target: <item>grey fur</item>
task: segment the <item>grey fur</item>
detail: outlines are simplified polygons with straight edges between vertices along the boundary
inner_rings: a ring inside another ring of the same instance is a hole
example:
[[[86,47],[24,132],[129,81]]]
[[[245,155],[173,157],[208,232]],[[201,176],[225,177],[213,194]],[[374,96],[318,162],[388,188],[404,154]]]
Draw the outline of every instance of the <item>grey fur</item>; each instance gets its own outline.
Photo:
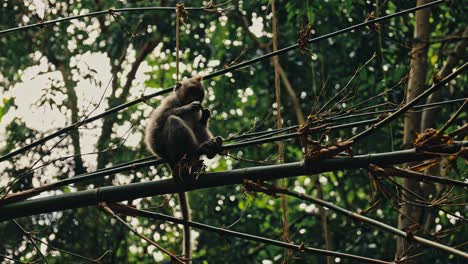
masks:
[[[210,114],[209,109],[203,109],[201,103],[204,97],[205,89],[201,81],[201,77],[196,76],[186,80],[176,86],[175,91],[162,100],[161,104],[153,111],[147,123],[145,141],[148,148],[152,153],[160,157],[166,158],[173,165],[185,155],[198,155],[205,154],[210,158],[217,154],[213,152],[213,146],[216,142],[207,127]]]
[[[212,134],[208,129],[208,120],[210,116],[210,110],[202,108],[202,104],[205,94],[205,89],[203,85],[201,76],[196,76],[179,83],[172,93],[163,99],[161,103],[151,114],[149,118],[145,133],[145,142],[148,149],[155,155],[167,159],[174,174],[174,168],[177,162],[186,155],[196,158],[205,153],[210,159],[216,155],[216,147],[220,144],[219,140],[213,138]],[[186,263],[191,263],[192,254],[191,249],[190,229],[187,224],[184,228],[183,255],[187,259]],[[183,219],[189,221],[191,220],[191,213],[187,193],[179,193],[179,198]]]

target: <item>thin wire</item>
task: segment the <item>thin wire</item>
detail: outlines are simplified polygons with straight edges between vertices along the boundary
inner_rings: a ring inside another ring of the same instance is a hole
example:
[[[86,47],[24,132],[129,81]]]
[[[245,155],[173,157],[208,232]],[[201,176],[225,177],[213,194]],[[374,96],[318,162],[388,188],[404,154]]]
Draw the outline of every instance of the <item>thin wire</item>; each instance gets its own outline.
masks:
[[[147,167],[154,166],[166,163],[166,161],[162,159],[156,159],[151,156],[134,161],[121,164],[108,168],[106,168],[89,173],[79,175],[36,188],[27,190],[13,194],[0,200],[0,205],[13,202],[18,200],[22,200],[36,195],[45,191],[48,191],[74,183],[86,181],[106,176],[115,175],[115,174]],[[222,151],[241,148],[249,146],[291,139],[295,138],[301,135],[300,133],[296,132],[283,135],[266,138],[249,140],[249,141],[224,145],[221,148]],[[357,126],[363,125],[372,124],[380,119],[371,119],[347,124],[338,125],[324,128],[317,131],[326,130],[333,130]]]
[[[181,8],[183,8],[183,4],[177,4],[176,9],[176,48],[175,46],[176,54],[176,82],[179,82],[179,59],[180,41],[180,20],[182,19],[181,16],[180,11],[181,13]]]
[[[403,114],[410,108],[423,99],[429,95],[447,84],[452,80],[456,78],[463,72],[468,69],[468,62],[466,62],[456,70],[439,82],[435,83],[430,87],[416,97],[411,101],[404,105],[396,111],[391,114],[374,125],[370,129],[365,130],[349,139],[350,140],[356,142],[361,140],[371,134],[377,129],[391,122]]]
[[[165,163],[165,161],[157,159],[153,156],[149,156],[140,159],[127,162],[112,166],[113,167],[104,168],[88,173],[75,176],[71,178],[58,181],[57,182],[42,186],[39,190],[29,193],[28,197],[31,197],[39,193],[79,182],[87,181],[112,174],[120,173],[147,167],[159,165]],[[276,137],[272,136],[292,130],[297,129],[297,125],[294,126],[288,127],[280,129],[250,133],[248,134],[240,135],[239,138],[245,138],[245,136],[250,136],[247,140],[230,144],[226,144],[223,146],[223,150],[227,150],[234,149],[257,144],[261,144],[275,141],[276,140],[289,140],[300,135],[297,133],[291,133]],[[324,127],[322,131],[327,129],[336,130],[355,126],[373,124],[378,118],[356,122],[337,125],[329,127]],[[418,108],[430,107],[457,102],[461,102],[466,100],[466,98],[457,99],[439,102],[415,106],[414,108]],[[363,115],[364,114],[350,115],[349,118]],[[396,109],[391,109],[389,110],[381,110],[387,112],[398,110]],[[15,194],[19,195],[24,192],[15,193]],[[339,117],[340,120],[345,117]],[[0,204],[3,202],[0,198]],[[366,114],[372,114],[372,112]]]
[[[243,134],[231,138],[227,141],[238,141],[240,140],[245,142],[254,139],[260,139],[279,134],[289,131],[297,129],[300,125],[295,125],[291,126],[278,129],[274,129]],[[398,108],[391,109],[387,109],[356,114],[349,114],[342,116],[335,117],[329,118],[324,118],[319,122],[335,121],[360,117],[378,114],[388,113],[393,112],[398,110]],[[442,105],[463,102],[468,99],[468,98],[459,98],[461,99],[456,99],[425,104],[419,105],[413,107],[414,110],[436,107]],[[347,125],[348,124],[342,124],[338,126]]]
[[[34,24],[27,25],[8,29],[0,31],[0,35],[2,35],[18,31],[21,31],[37,27],[43,27],[49,25],[63,22],[71,20],[83,18],[88,17],[94,17],[108,14],[111,15],[115,13],[135,12],[148,11],[174,11],[177,7],[140,7],[136,8],[125,8],[115,9],[111,8],[106,10],[91,12],[91,13],[72,16],[55,19]],[[185,7],[184,10],[195,11],[208,11],[203,7]]]
[[[159,220],[171,222],[178,224],[186,224],[194,228],[229,236],[240,238],[272,245],[284,248],[295,250],[308,252],[322,255],[333,256],[352,259],[357,260],[361,262],[376,263],[391,263],[382,260],[374,259],[333,251],[314,248],[302,245],[297,245],[290,243],[271,239],[263,237],[235,231],[224,228],[220,228],[193,221],[186,221],[181,219],[166,215],[154,212],[143,210],[132,209],[130,211],[134,212],[137,216]]]
[[[147,95],[143,95],[139,98],[112,108],[102,113],[71,125],[61,129],[49,135],[30,144],[15,150],[0,157],[0,162],[4,161],[13,157],[36,146],[40,145],[53,138],[61,135],[71,130],[99,119],[106,116],[127,108],[151,98],[171,92],[175,86],[170,87]],[[336,36],[368,25],[382,21],[408,13],[418,10],[430,7],[434,5],[443,3],[445,0],[437,0],[437,1],[407,9],[399,12],[364,22],[327,34],[308,40],[308,44]],[[207,80],[247,66],[257,62],[289,51],[298,48],[298,44],[297,44],[281,49],[275,52],[268,53],[258,57],[229,67],[207,75],[203,79]]]

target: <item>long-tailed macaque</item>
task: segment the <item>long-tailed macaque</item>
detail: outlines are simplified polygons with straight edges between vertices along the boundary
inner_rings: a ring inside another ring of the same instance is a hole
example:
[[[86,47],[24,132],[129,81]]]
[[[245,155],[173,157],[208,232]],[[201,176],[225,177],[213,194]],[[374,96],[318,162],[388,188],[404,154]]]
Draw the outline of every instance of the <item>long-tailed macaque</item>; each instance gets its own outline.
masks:
[[[191,174],[190,170],[181,169],[181,159],[198,160],[200,155],[204,154],[209,158],[213,158],[218,152],[222,139],[218,137],[214,138],[208,128],[208,120],[211,114],[209,110],[202,107],[202,102],[205,95],[205,89],[203,85],[201,76],[195,76],[178,83],[175,87],[173,92],[162,100],[161,104],[153,111],[148,120],[145,136],[146,145],[151,152],[156,155],[167,160],[171,168],[175,180],[179,182]],[[190,229],[188,225],[184,225],[183,251],[184,257],[188,260],[187,263],[191,263],[192,254],[191,249]],[[179,193],[179,197],[181,209],[184,220],[189,221],[191,216],[187,193]]]

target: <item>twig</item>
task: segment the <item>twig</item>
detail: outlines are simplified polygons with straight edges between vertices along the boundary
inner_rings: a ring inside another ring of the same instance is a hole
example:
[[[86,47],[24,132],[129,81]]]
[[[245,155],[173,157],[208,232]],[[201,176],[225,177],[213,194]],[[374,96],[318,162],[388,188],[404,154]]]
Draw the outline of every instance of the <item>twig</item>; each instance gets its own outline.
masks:
[[[36,250],[36,251],[41,257],[46,264],[50,264],[49,263],[46,258],[42,253],[29,232],[24,229],[16,220],[13,220],[13,221],[22,232],[28,239],[32,245],[33,245]]]
[[[382,168],[371,164],[368,169],[375,175],[383,177],[388,177],[393,176],[413,179],[417,179],[422,181],[435,182],[443,184],[452,185],[468,188],[468,183],[466,182],[450,179],[444,177],[440,177],[434,176],[427,174],[403,169],[394,167],[390,167]]]
[[[444,125],[437,133],[437,135],[442,135],[445,131],[456,119],[463,111],[464,110],[466,105],[468,101],[468,99],[466,99],[462,105],[453,115]]]
[[[0,162],[7,160],[34,147],[42,144],[51,139],[61,135],[79,127],[97,120],[106,116],[127,108],[151,98],[171,92],[175,86],[170,87],[147,95],[144,95],[139,98],[112,108],[102,113],[86,119],[59,130],[47,136],[15,150],[0,157]],[[365,27],[371,24],[380,22],[391,18],[400,16],[404,14],[431,7],[432,6],[444,3],[446,0],[437,0],[427,4],[418,6],[404,10],[385,16],[370,20],[345,28],[314,38],[308,40],[309,44],[334,37],[341,34]],[[299,44],[295,44],[277,51],[266,54],[220,70],[207,75],[202,79],[207,80],[247,66],[266,59],[289,51],[298,48]],[[100,11],[104,13],[109,11]]]
[[[348,81],[344,87],[339,91],[329,100],[323,105],[319,111],[317,111],[317,114],[319,114],[325,109],[327,105],[339,96],[341,96],[344,91],[346,91],[354,79],[357,77],[364,67],[365,67],[376,57],[376,53],[374,53],[371,57],[371,58],[367,60],[364,64],[358,67],[355,71],[353,75]]]
[[[463,72],[468,69],[468,62],[466,62],[458,69],[439,82],[434,84],[412,100],[385,118],[374,125],[370,128],[350,138],[349,140],[356,142],[361,140],[383,126],[384,126],[391,122],[403,114],[410,108],[430,94],[434,92],[450,82],[450,81],[454,79]]]
[[[12,261],[16,263],[24,263],[23,261],[9,257],[5,255],[1,254],[0,253],[0,257],[4,258],[4,259]]]
[[[461,257],[468,259],[468,254],[454,248],[420,237],[414,235],[403,231],[389,225],[383,223],[362,215],[352,212],[328,202],[315,198],[305,194],[263,183],[253,183],[266,186],[271,190],[277,193],[280,193],[292,196],[302,200],[308,201],[325,207],[336,212],[341,213],[356,220],[366,223],[370,224],[388,232],[392,233],[398,236],[406,238],[411,239],[421,244],[431,247],[436,248]]]
[[[169,256],[172,261],[176,261],[177,263],[184,264],[184,261],[172,253],[165,249],[155,242],[154,241],[139,233],[133,228],[124,220],[114,213],[114,212],[106,203],[102,203],[98,206],[106,212],[112,216],[124,225],[133,233],[157,248],[164,253]]]
[[[304,244],[297,245],[267,238],[253,235],[230,230],[223,228],[219,228],[196,222],[192,221],[186,221],[181,219],[158,213],[143,210],[139,210],[131,207],[119,204],[109,204],[113,209],[122,213],[132,216],[137,216],[172,222],[178,224],[185,224],[195,228],[204,230],[220,234],[263,243],[289,249],[296,250],[300,252],[305,252],[328,256],[334,256],[342,258],[351,259],[367,263],[386,263],[390,264],[390,262],[370,258],[332,251],[319,249],[305,246]]]
[[[101,263],[99,260],[101,259],[110,252],[109,250],[105,252],[101,256],[96,259],[92,259],[69,251],[58,248],[47,243],[36,237],[31,235],[32,239],[42,244],[43,244],[52,249],[69,255],[83,259],[94,263]]]

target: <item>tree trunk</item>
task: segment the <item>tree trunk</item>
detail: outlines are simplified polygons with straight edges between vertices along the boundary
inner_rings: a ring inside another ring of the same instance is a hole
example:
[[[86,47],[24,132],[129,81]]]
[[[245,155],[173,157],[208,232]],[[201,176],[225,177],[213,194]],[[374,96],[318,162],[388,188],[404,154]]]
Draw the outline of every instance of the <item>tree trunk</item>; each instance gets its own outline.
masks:
[[[468,28],[467,26],[461,36],[461,37],[466,39],[460,41],[456,46],[453,51],[450,52],[443,66],[438,72],[436,76],[437,79],[441,79],[449,75],[456,66],[460,59],[466,59],[467,55],[466,51],[466,47],[468,44]],[[440,111],[436,108],[428,109],[422,112],[421,125],[421,132],[428,128],[435,128],[437,124],[435,123],[437,111]],[[434,208],[425,208],[424,211],[424,228],[430,231],[433,227],[435,218],[437,215],[437,210]],[[425,197],[429,197],[429,195],[435,193],[439,189],[436,183],[423,183],[421,188]],[[447,173],[442,167],[440,163],[431,167],[424,172],[430,175],[443,176]],[[431,94],[428,98],[426,103],[433,103],[440,100],[440,90],[438,92]]]
[[[299,124],[303,124],[305,121],[305,116],[302,110],[300,102],[286,73],[281,65],[278,60],[277,67],[281,80],[284,85],[285,90],[291,100],[294,110],[296,114],[296,118]],[[238,19],[242,23],[240,24],[253,41],[257,44],[258,48],[262,50],[266,53],[270,53],[273,51],[270,47],[271,43],[265,43],[261,42],[259,38],[249,30],[250,24],[248,20],[243,14],[239,12],[233,17]]]
[[[424,91],[426,77],[427,59],[427,42],[429,35],[429,23],[430,9],[417,10],[415,17],[414,40],[411,55],[410,71],[406,95],[406,102],[409,102]],[[403,142],[406,147],[410,146],[416,137],[416,133],[419,132],[420,126],[421,114],[417,112],[409,112],[405,114],[404,123],[404,137]],[[414,224],[414,221],[418,221],[421,211],[419,207],[410,204],[404,203],[401,208],[398,220],[398,228],[404,230]],[[412,255],[409,249],[410,245],[406,239],[398,238],[396,246],[396,259],[400,259],[400,257]],[[419,182],[414,180],[404,179],[403,186],[407,189],[417,193],[420,192]],[[417,6],[422,5],[431,1],[426,0],[417,0]],[[402,198],[412,195],[403,191]],[[404,263],[412,263],[410,259]]]
[[[450,74],[457,64],[460,59],[466,59],[467,57],[466,48],[468,44],[468,28],[467,26],[461,36],[463,38],[455,48],[449,55],[443,66],[437,74],[437,79],[445,78],[449,74]],[[438,111],[438,109],[436,108],[426,110],[422,113],[421,128],[422,131],[427,128],[434,127],[435,123],[433,121],[437,119],[433,118]],[[436,92],[429,96],[426,103],[432,103],[438,101],[440,98],[440,92]]]
[[[77,123],[79,118],[78,115],[79,110],[77,105],[78,101],[75,89],[77,83],[71,80],[71,73],[70,68],[61,63],[56,65],[62,74],[65,85],[67,97],[66,106],[71,112],[71,123],[73,124]],[[70,135],[75,156],[73,158],[74,164],[74,168],[73,170],[76,175],[86,173],[86,169],[84,168],[83,161],[81,155],[81,151],[79,131],[78,129],[73,129],[70,133]]]
[[[117,106],[126,102],[127,98],[129,94],[132,82],[135,78],[137,72],[142,62],[145,60],[146,56],[152,52],[159,42],[159,39],[155,39],[147,41],[137,53],[135,61],[132,65],[130,72],[126,76],[127,80],[122,88],[123,90],[122,94],[118,97],[114,97],[115,93],[116,87],[120,82],[116,82],[118,75],[118,70],[112,71],[113,77],[113,89],[112,98],[109,98],[109,109]],[[103,151],[109,147],[111,141],[112,133],[112,129],[114,124],[117,120],[116,115],[106,116],[103,120],[103,125],[101,134],[98,140],[97,147],[98,151],[100,152],[97,159],[97,168],[99,169],[104,168],[109,161],[112,154]],[[125,58],[121,57],[122,62]]]

